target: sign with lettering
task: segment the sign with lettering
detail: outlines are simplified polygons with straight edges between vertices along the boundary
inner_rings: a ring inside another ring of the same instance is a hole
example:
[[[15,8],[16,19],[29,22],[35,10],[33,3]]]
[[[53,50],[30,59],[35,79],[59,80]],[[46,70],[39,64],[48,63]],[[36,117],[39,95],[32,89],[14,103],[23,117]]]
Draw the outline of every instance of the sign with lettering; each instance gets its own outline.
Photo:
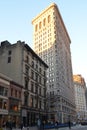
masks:
[[[0,114],[4,115],[8,115],[8,110],[0,109]]]

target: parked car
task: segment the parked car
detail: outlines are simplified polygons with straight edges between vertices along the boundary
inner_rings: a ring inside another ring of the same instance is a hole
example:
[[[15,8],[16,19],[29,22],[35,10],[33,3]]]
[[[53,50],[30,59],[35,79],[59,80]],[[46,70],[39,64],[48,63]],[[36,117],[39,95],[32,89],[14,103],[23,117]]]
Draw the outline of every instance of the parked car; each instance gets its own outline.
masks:
[[[85,122],[81,122],[81,125],[87,125],[87,121]]]

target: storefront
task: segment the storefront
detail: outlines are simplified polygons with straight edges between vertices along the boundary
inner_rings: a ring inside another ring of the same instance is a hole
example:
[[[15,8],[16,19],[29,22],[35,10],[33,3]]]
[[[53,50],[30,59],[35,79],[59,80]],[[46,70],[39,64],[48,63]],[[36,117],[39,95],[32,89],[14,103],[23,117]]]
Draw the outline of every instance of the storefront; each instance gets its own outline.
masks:
[[[21,113],[20,109],[20,105],[21,101],[18,99],[16,99],[12,97],[10,98],[9,99],[9,111],[8,116],[9,114],[9,121],[10,119],[13,123],[14,127],[19,127],[20,123]]]
[[[4,121],[5,123],[8,118],[8,110],[0,109],[0,128],[1,126],[2,128]]]
[[[29,109],[31,110],[27,109],[22,109],[22,115],[23,125],[26,126],[32,126],[37,125],[37,121],[40,117],[41,121],[47,120],[47,114],[45,112],[32,109],[33,110]]]

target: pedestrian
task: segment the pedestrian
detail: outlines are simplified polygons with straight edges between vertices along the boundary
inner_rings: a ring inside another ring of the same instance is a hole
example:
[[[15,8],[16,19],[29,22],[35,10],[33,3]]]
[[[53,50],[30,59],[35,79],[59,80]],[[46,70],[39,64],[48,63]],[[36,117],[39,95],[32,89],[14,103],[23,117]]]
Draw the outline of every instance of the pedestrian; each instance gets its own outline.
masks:
[[[42,129],[41,128],[41,120],[39,118],[37,122],[38,130]]]
[[[56,121],[55,124],[55,129],[59,130],[58,129],[58,121]]]
[[[12,130],[13,124],[12,120],[11,122],[10,120],[9,125],[10,130]]]
[[[43,119],[42,124],[42,130],[44,130],[45,122]]]
[[[23,120],[20,125],[21,129],[22,130],[23,128]]]
[[[69,119],[68,126],[69,124],[69,129],[71,129],[71,123]]]

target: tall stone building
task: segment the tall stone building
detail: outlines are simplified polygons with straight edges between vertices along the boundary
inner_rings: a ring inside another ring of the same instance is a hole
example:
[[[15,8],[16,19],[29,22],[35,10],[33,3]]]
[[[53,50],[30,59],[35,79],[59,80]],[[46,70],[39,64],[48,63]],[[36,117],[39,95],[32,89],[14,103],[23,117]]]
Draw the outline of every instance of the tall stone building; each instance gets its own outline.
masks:
[[[56,119],[56,117],[59,121],[60,122],[67,122],[69,119],[70,117],[73,121],[74,117],[75,109],[74,90],[73,84],[72,67],[71,59],[70,44],[71,42],[65,26],[58,8],[56,4],[54,3],[45,9],[38,15],[32,20],[33,28],[33,37],[34,49],[37,54],[48,64],[49,68],[47,72],[47,79],[48,77],[47,86],[48,84],[47,89],[48,93],[47,93],[49,112],[50,113],[49,116],[50,119]]]
[[[46,72],[48,67],[46,63],[24,42],[18,41],[16,42],[18,43],[12,44],[7,41],[3,41],[2,43],[1,41],[0,52],[0,72],[5,75],[9,77],[15,82],[23,86],[22,91],[22,96],[21,101],[22,99],[21,116],[21,122],[23,119],[24,126],[29,125],[35,125],[36,121],[37,123],[37,118],[41,118],[42,119],[46,118],[46,80],[47,80],[46,76]]]
[[[73,79],[75,90],[75,100],[76,106],[77,120],[78,122],[85,121],[83,120],[87,119],[87,115],[86,102],[86,98],[85,94],[86,90],[86,84],[84,78],[80,75],[73,75]]]

